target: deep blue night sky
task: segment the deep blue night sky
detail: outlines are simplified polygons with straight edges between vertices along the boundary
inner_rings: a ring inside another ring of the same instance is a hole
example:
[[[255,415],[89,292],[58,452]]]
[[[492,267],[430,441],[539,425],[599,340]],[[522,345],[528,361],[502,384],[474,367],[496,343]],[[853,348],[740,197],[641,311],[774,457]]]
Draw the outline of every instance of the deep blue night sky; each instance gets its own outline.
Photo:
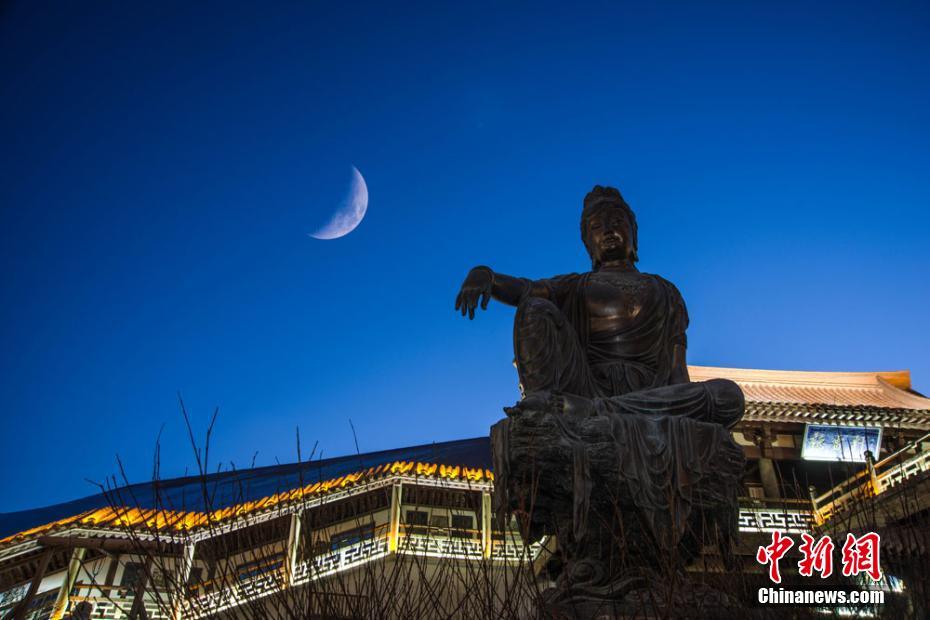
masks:
[[[677,283],[690,307],[690,363],[757,368],[829,370],[911,369],[916,390],[930,391],[930,210],[930,3],[721,2],[560,4],[428,3],[421,5],[293,2],[271,6],[175,2],[51,3],[22,1],[0,7],[0,253],[2,257],[0,513],[92,494],[90,483],[114,472],[118,452],[134,482],[151,476],[153,445],[162,425],[162,476],[178,476],[193,462],[175,398],[180,390],[201,436],[215,405],[221,409],[211,453],[238,466],[294,461],[297,425],[306,451],[317,440],[325,458],[355,451],[350,418],[363,451],[483,435],[518,396],[511,360],[511,309],[496,305],[470,323],[453,313],[454,294],[470,266],[483,263],[505,273],[539,278],[589,267],[577,230],[582,197],[596,183],[618,185],[639,216],[641,269]],[[368,215],[355,232],[334,242],[309,239],[344,193],[351,164],[363,172],[371,194]]]

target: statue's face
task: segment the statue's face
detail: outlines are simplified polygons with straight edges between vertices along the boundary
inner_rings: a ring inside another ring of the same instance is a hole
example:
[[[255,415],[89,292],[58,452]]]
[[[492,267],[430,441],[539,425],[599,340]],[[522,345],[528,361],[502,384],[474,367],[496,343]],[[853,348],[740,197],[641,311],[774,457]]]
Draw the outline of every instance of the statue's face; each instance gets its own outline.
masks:
[[[624,210],[617,208],[608,208],[596,213],[589,219],[587,227],[587,245],[596,264],[611,260],[621,260],[629,258],[633,254],[632,226]]]

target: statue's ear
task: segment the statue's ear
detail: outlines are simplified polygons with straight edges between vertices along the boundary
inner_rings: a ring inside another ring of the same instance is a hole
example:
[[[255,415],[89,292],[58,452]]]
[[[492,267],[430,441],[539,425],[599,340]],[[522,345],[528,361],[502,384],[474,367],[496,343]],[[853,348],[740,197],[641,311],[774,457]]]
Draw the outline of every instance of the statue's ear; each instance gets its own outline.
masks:
[[[592,249],[588,242],[588,240],[586,237],[582,237],[582,241],[591,261],[593,270],[597,270],[596,269],[598,265],[598,262]]]

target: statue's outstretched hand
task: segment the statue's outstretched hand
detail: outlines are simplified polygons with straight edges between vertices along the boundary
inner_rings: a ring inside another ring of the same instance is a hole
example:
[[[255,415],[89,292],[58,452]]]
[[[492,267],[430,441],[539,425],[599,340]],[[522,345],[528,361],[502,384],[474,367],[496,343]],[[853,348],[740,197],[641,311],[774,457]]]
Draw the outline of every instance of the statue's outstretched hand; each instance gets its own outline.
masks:
[[[486,309],[491,296],[494,278],[493,271],[486,267],[474,267],[466,277],[456,298],[455,307],[456,311],[461,311],[462,316],[468,315],[469,319],[474,319],[475,310],[478,306],[480,301],[481,309]]]

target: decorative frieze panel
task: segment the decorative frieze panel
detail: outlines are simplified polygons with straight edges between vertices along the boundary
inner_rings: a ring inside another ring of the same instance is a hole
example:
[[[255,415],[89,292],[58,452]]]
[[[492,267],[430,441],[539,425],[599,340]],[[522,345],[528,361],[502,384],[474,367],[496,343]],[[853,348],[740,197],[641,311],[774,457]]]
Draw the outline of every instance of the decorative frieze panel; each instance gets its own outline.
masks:
[[[298,585],[358,566],[375,559],[380,558],[388,554],[388,542],[386,538],[374,538],[357,542],[328,553],[318,555],[307,561],[298,563],[294,573],[294,585]]]
[[[744,532],[771,532],[778,530],[782,532],[801,533],[810,532],[814,523],[813,516],[810,511],[778,509],[763,509],[754,508],[748,509],[744,508],[739,511],[739,531]]]
[[[465,538],[437,536],[406,535],[397,549],[401,553],[430,557],[461,559],[480,559],[483,554],[480,540]]]
[[[92,618],[104,620],[117,620],[128,619],[130,610],[132,606],[132,597],[123,599],[115,598],[89,599],[94,605],[94,610]],[[171,617],[160,610],[159,605],[154,602],[148,602],[144,604],[147,616],[151,620],[167,620]],[[72,605],[75,604],[76,599],[72,599]]]

